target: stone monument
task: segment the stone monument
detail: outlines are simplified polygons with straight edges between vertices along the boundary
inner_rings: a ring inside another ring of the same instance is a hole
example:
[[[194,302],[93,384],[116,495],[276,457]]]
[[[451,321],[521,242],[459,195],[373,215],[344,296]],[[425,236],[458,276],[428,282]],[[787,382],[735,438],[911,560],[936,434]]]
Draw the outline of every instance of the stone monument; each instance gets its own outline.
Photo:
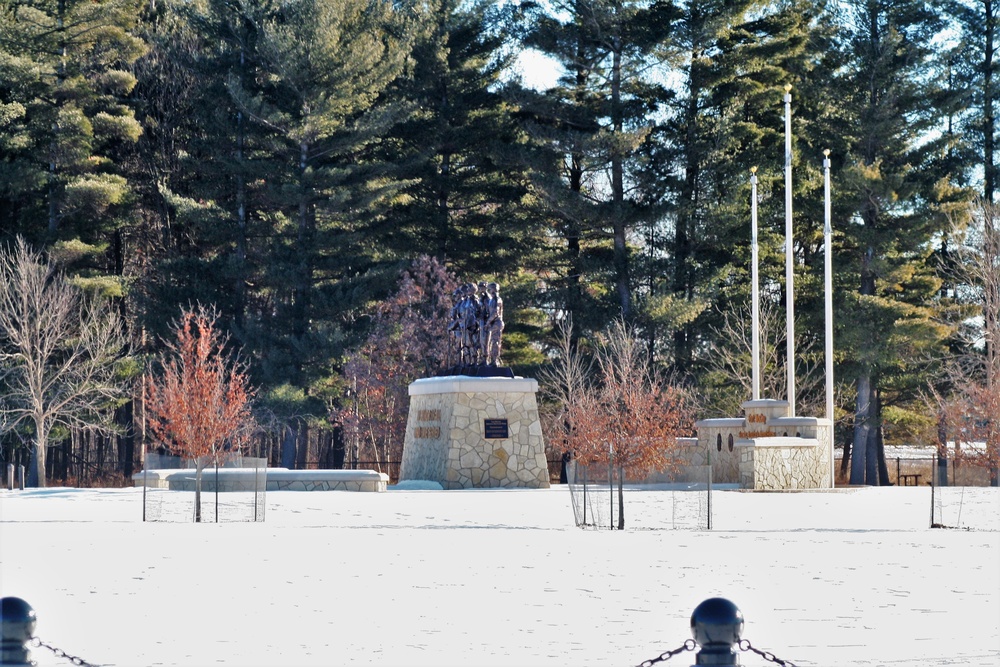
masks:
[[[744,417],[708,419],[697,422],[698,444],[685,450],[691,465],[711,465],[713,482],[736,483],[743,489],[773,490],[823,489],[835,487],[834,457],[833,366],[830,170],[829,150],[824,152],[825,208],[824,243],[825,247],[826,387],[826,418],[797,416],[796,411],[794,332],[794,272],[792,212],[791,85],[785,88],[785,148],[786,356],[787,400],[763,399],[760,394],[760,341],[757,218],[757,184],[756,167],[751,169],[751,303],[752,307],[751,400],[743,402]]]
[[[444,376],[418,379],[409,386],[410,402],[399,481],[422,480],[438,482],[446,489],[514,487],[548,488],[549,476],[536,399],[537,383],[534,379],[518,377],[500,363],[501,337],[503,329],[503,303],[496,283],[469,283],[455,291],[451,322],[447,330],[453,364]]]

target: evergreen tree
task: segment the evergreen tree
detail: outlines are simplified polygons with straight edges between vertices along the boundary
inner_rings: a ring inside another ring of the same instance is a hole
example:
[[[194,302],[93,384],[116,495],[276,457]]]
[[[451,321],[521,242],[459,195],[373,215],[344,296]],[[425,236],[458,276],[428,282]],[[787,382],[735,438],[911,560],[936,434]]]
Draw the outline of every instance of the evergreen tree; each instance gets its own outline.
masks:
[[[121,222],[121,214],[131,189],[114,158],[121,145],[135,142],[142,131],[126,100],[136,82],[129,65],[145,50],[142,41],[134,34],[139,4],[136,0],[35,0],[28,2],[5,2],[0,13],[0,121],[4,125],[0,185],[0,227],[6,235],[22,232],[26,238],[51,244],[59,240],[79,240],[73,256],[86,257],[93,248],[110,241],[110,235]]]
[[[856,399],[850,482],[855,484],[887,482],[882,444],[884,409],[894,404],[905,408],[907,397],[912,397],[920,360],[947,332],[933,323],[929,304],[940,284],[930,265],[931,242],[943,229],[949,204],[963,195],[950,184],[949,175],[932,168],[933,160],[941,151],[940,140],[929,139],[929,131],[942,121],[942,95],[928,82],[933,81],[933,37],[943,28],[940,9],[924,2],[881,2],[877,0],[860,0],[849,3],[849,25],[845,30],[845,48],[850,67],[836,82],[851,118],[850,153],[844,176],[855,203],[853,217],[860,224],[844,226],[845,244],[853,252],[845,271],[856,277],[857,292],[848,298],[843,315],[852,325],[844,329],[838,346],[849,356],[845,370],[855,379]]]
[[[762,292],[782,291],[784,227],[782,171],[784,156],[781,92],[784,83],[805,86],[829,65],[821,53],[830,37],[829,21],[822,5],[800,1],[765,7],[757,3],[688,2],[684,7],[673,52],[673,66],[681,77],[662,129],[657,170],[649,178],[668,205],[666,220],[670,230],[664,236],[664,279],[650,291],[654,300],[671,306],[676,321],[670,352],[678,372],[698,371],[699,351],[728,341],[710,341],[705,337],[720,329],[720,314],[749,301],[750,229],[750,167],[759,167],[760,224],[759,235]],[[793,124],[794,166],[805,159],[800,148],[815,142],[816,125]],[[807,250],[799,244],[804,229],[822,229],[822,215],[806,213],[807,225],[796,225],[795,253],[798,267]],[[816,181],[800,177],[794,180],[794,198],[807,201]],[[794,113],[815,120],[819,113],[803,104],[811,97],[795,92]],[[826,98],[816,85],[814,104],[819,108]]]
[[[527,190],[525,177],[516,160],[523,138],[514,121],[513,107],[500,95],[500,86],[511,61],[510,37],[516,17],[510,9],[483,2],[469,4],[446,0],[440,0],[419,6],[415,27],[419,27],[410,67],[386,95],[406,103],[414,112],[392,130],[385,157],[399,166],[398,177],[407,184],[396,204],[367,231],[404,257],[423,251],[445,259],[455,271],[475,276],[513,275],[537,253],[530,212],[523,205]]]
[[[258,134],[255,169],[261,173],[259,215],[271,225],[265,264],[255,288],[256,299],[245,326],[244,340],[255,353],[255,369],[263,385],[284,396],[300,396],[291,403],[293,413],[317,412],[311,406],[328,390],[346,341],[343,325],[376,291],[364,284],[384,252],[375,238],[361,234],[364,217],[379,214],[379,207],[396,192],[397,184],[387,164],[375,158],[377,142],[399,118],[398,106],[380,103],[380,96],[400,73],[409,48],[402,16],[390,4],[374,0],[343,0],[337,3],[300,0],[277,7],[257,25],[254,69],[242,80],[230,74],[226,85],[237,109]]]
[[[615,312],[632,321],[635,315],[635,287],[631,273],[633,232],[653,215],[654,208],[635,187],[642,143],[647,140],[662,89],[652,71],[659,59],[658,52],[672,29],[674,10],[670,4],[588,0],[554,3],[547,15],[540,16],[525,43],[560,63],[563,73],[555,87],[536,95],[521,91],[528,129],[540,147],[534,162],[534,188],[552,223],[552,234],[562,246],[561,259],[548,277],[559,294],[554,307],[568,311],[581,331],[597,329]]]
[[[963,94],[956,127],[949,126],[949,135],[964,136],[972,148],[975,156],[971,163],[982,169],[982,196],[988,202],[993,202],[998,185],[996,122],[997,95],[1000,90],[1000,62],[996,57],[1000,19],[1000,4],[993,0],[957,0],[947,5],[950,14],[954,16],[959,30],[959,41],[951,53],[949,73],[954,80],[953,85]]]

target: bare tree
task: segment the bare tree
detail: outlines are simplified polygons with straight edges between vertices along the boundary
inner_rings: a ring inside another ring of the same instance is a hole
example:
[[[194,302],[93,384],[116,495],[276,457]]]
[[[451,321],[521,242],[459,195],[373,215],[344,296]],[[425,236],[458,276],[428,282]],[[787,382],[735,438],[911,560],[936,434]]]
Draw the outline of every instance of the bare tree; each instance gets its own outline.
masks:
[[[401,458],[409,404],[408,385],[417,378],[431,376],[443,367],[449,355],[447,330],[452,305],[451,296],[458,284],[455,277],[440,260],[425,255],[416,258],[402,275],[396,292],[377,305],[372,315],[374,325],[366,341],[345,360],[344,373],[351,384],[342,408],[331,410],[332,419],[343,424],[345,433],[357,444],[359,454],[372,459],[380,472],[384,463]]]
[[[50,435],[55,427],[113,429],[113,410],[126,396],[126,384],[120,372],[127,342],[119,315],[105,300],[89,297],[71,283],[48,261],[19,238],[0,254],[0,411],[0,429],[26,428],[34,432],[28,485],[46,486],[45,460]]]
[[[555,425],[560,440],[582,465],[602,463],[618,468],[619,530],[625,525],[623,484],[626,472],[640,475],[655,470],[667,470],[679,464],[676,454],[677,438],[687,434],[692,426],[692,410],[686,393],[653,367],[645,345],[624,321],[616,320],[605,334],[599,337],[595,364],[591,367],[579,358],[579,351],[569,346],[570,332],[563,330],[563,352],[568,358],[558,360],[549,368],[548,375],[558,388],[550,389],[562,408],[562,425]],[[586,377],[589,368],[595,372]]]
[[[948,383],[952,390],[948,396],[937,396],[944,426],[955,443],[984,442],[986,447],[966,455],[980,459],[979,463],[990,468],[992,484],[997,485],[1000,465],[1000,317],[1000,206],[980,199],[972,202],[970,221],[966,227],[954,230],[951,236],[959,242],[952,250],[953,260],[947,270],[953,280],[958,301],[974,305],[975,315],[959,325],[960,336],[964,338],[963,353],[948,360],[945,366]]]
[[[540,391],[543,402],[542,418],[546,441],[550,447],[559,451],[565,460],[572,455],[573,448],[571,440],[572,416],[587,391],[588,381],[592,366],[576,348],[577,342],[573,336],[572,316],[568,316],[555,324],[557,337],[553,346],[551,363],[541,369],[538,375]]]
[[[719,340],[729,341],[729,345],[717,347],[710,358],[709,367],[716,380],[715,384],[728,388],[725,395],[714,403],[728,415],[737,414],[743,401],[752,397],[752,328],[751,305],[747,305],[737,310],[722,312],[722,325],[714,331]],[[777,398],[785,396],[787,389],[785,342],[786,329],[782,311],[773,299],[762,298],[760,305],[759,317],[760,327],[760,393],[762,397]],[[815,352],[815,339],[800,339],[797,343],[797,361],[796,378],[798,412],[820,414],[824,412],[825,398],[824,389],[823,358]]]

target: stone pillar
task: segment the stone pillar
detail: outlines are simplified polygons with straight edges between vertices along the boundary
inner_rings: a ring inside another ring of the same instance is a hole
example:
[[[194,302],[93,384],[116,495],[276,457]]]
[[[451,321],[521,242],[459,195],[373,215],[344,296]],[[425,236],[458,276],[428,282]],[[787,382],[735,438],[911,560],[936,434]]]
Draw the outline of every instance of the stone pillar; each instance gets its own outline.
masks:
[[[409,386],[410,404],[399,481],[416,480],[436,481],[446,489],[514,487],[527,488],[549,488],[549,476],[536,400],[537,382],[529,378],[478,378],[467,376],[448,376],[417,380]]]

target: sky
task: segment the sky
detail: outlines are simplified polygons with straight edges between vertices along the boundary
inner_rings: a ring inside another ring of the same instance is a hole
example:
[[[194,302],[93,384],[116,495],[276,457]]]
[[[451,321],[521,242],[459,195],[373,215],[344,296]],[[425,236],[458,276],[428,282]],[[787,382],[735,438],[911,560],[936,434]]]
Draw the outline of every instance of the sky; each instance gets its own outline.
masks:
[[[627,492],[625,532],[576,528],[566,486],[542,490],[392,490],[382,493],[320,492],[268,492],[264,523],[143,523],[140,489],[0,491],[0,595],[23,597],[37,610],[39,639],[96,665],[636,665],[682,645],[690,636],[690,613],[703,600],[721,595],[738,604],[745,618],[744,640],[796,665],[895,665],[995,667],[1000,664],[1000,488],[944,489],[952,529],[930,529],[930,487],[854,488],[822,492],[772,493],[717,491],[712,495],[713,531],[653,530],[666,491]],[[32,651],[40,665],[67,665],[45,648]],[[166,491],[167,501],[183,508],[193,494]],[[694,653],[683,653],[665,664],[694,665]],[[742,665],[768,664],[754,654],[741,653]]]

